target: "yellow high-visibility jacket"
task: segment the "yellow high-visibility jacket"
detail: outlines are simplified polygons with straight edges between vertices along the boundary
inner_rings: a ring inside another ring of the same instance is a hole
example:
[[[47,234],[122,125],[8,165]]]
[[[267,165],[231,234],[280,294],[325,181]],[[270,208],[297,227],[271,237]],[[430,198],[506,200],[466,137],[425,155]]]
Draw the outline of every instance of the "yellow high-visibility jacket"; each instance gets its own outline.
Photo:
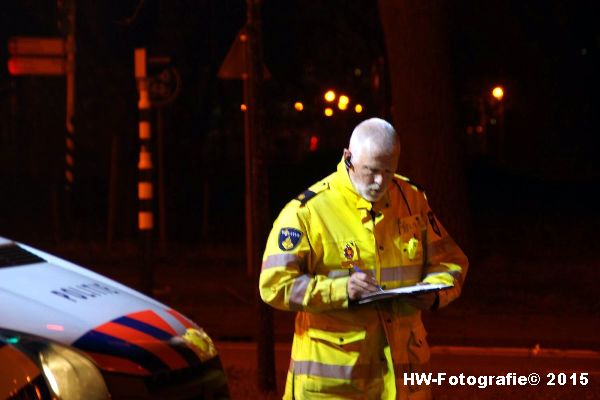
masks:
[[[309,399],[325,394],[335,398],[380,399],[411,398],[420,393],[427,399],[427,387],[406,387],[403,383],[403,372],[420,372],[429,359],[429,351],[419,311],[398,299],[378,301],[362,305],[351,304],[347,291],[348,280],[355,266],[376,277],[382,287],[389,289],[421,282],[454,284],[453,288],[440,292],[435,306],[443,307],[459,296],[468,266],[467,258],[439,222],[429,207],[424,192],[405,178],[396,174],[386,195],[374,204],[362,198],[354,189],[343,162],[340,162],[336,171],[287,204],[274,223],[264,253],[259,285],[262,299],[273,307],[283,310],[298,311],[290,365],[284,398]]]

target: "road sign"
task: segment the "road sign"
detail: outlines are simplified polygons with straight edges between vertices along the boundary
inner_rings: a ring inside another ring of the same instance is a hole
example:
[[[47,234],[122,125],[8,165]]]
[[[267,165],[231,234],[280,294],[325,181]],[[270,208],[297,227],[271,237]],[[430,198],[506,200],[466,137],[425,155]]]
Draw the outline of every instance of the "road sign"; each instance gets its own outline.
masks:
[[[245,27],[243,27],[238,34],[227,54],[225,59],[218,72],[218,77],[221,79],[245,79],[247,76],[246,56],[247,36]]]
[[[64,56],[66,51],[65,46],[65,41],[59,37],[11,37],[8,42],[9,53],[13,56]]]
[[[11,57],[8,61],[8,70],[11,75],[19,76],[20,75],[64,75],[66,70],[64,58],[38,57]]]
[[[246,30],[246,27],[242,27],[229,50],[218,72],[218,77],[221,79],[247,79],[248,75],[247,67],[248,59],[247,61],[246,49],[248,37]],[[267,80],[271,78],[270,72],[263,63],[263,79]]]
[[[65,57],[66,51],[65,39],[58,37],[11,37],[8,41],[8,48],[11,56],[8,62],[8,70],[11,75],[48,75],[52,76],[61,75],[65,75],[66,69]]]
[[[149,76],[149,88],[150,100],[153,106],[163,106],[171,103],[179,94],[181,87],[181,78],[177,69],[173,66],[166,66],[161,71]]]

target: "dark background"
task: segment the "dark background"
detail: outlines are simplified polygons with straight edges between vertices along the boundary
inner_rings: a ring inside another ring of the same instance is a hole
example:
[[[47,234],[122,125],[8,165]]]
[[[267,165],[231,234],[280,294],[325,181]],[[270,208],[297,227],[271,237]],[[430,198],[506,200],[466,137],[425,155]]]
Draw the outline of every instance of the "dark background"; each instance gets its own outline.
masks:
[[[135,243],[137,236],[137,93],[133,70],[133,48],[146,46],[150,55],[170,56],[181,77],[181,90],[175,101],[161,109],[165,128],[165,167],[167,238],[171,249],[189,249],[223,245],[242,253],[244,244],[244,174],[242,94],[241,80],[218,80],[217,73],[246,18],[245,2],[229,0],[184,1],[134,0],[79,2],[77,12],[77,73],[75,182],[70,206],[65,206],[63,194],[65,77],[9,76],[6,66],[9,36],[59,36],[55,1],[5,0],[0,11],[0,235],[58,250],[65,243],[106,243],[111,161],[117,167],[115,243]],[[476,265],[498,256],[520,261],[531,255],[550,255],[556,280],[578,256],[580,278],[587,281],[597,277],[593,247],[598,221],[596,185],[599,177],[596,137],[600,131],[599,110],[600,25],[596,21],[599,9],[596,1],[462,1],[450,3],[444,16],[444,35],[449,51],[453,106],[458,117],[457,130],[468,193],[470,244],[465,244],[474,263],[472,280],[488,273]],[[263,1],[264,62],[272,77],[265,84],[265,134],[269,139],[267,158],[271,218],[291,198],[334,169],[354,125],[367,116],[391,116],[390,80],[397,79],[385,66],[386,48],[376,1],[291,1]],[[366,107],[361,114],[337,111],[331,119],[323,116],[323,92],[330,87],[343,92]],[[498,83],[505,88],[502,116],[489,92]],[[597,312],[598,303],[586,288],[578,307]],[[509,282],[527,272],[521,264],[502,276]],[[499,156],[497,145],[501,117],[505,141],[504,151]],[[319,137],[319,149],[310,151],[310,136]],[[294,101],[304,102],[304,112],[294,111]],[[428,165],[427,149],[411,149],[422,152],[422,163]],[[483,134],[467,133],[481,124]],[[575,280],[569,291],[580,289]]]
[[[227,227],[239,224],[243,217],[243,126],[241,82],[217,80],[216,74],[245,19],[245,4],[241,1],[112,1],[78,4],[77,27],[76,179],[73,208],[77,237],[101,241],[105,237],[112,138],[118,139],[118,238],[129,239],[135,236],[137,137],[137,96],[133,74],[133,48],[147,46],[150,55],[169,55],[182,77],[181,92],[175,101],[163,109],[165,121],[165,166],[169,239],[194,243],[209,239],[243,243],[240,229],[232,235]],[[559,2],[525,1],[459,1],[448,8],[447,25],[455,103],[464,137],[467,127],[478,124],[477,102],[483,100],[489,108],[489,92],[496,83],[505,87],[505,161],[499,166],[492,150],[484,154],[467,137],[464,162],[476,176],[488,182],[495,177],[480,169],[489,167],[522,178],[553,183],[553,193],[572,206],[585,201],[587,185],[598,177],[594,140],[599,128],[598,103],[599,30],[593,19],[599,14],[594,1]],[[378,91],[372,87],[373,71],[379,59],[387,57],[375,2],[299,1],[263,2],[263,27],[265,63],[272,76],[265,86],[265,128],[272,145],[268,157],[271,164],[271,204],[274,213],[292,196],[333,168],[354,124],[363,118],[376,115],[389,116],[389,83]],[[43,241],[65,227],[56,221],[53,199],[62,188],[64,128],[64,77],[10,77],[6,69],[7,39],[12,36],[58,36],[56,4],[52,1],[6,1],[1,13],[2,67],[0,71],[0,136],[2,199],[0,216],[4,234],[26,240]],[[322,116],[322,94],[328,87],[341,89],[366,107],[361,115],[339,112],[330,119]],[[319,135],[319,151],[309,152],[308,137]],[[305,110],[300,114],[291,107],[296,100],[304,101]],[[555,201],[546,197],[535,201],[542,208]],[[384,84],[390,79],[385,69],[381,76]],[[569,183],[583,184],[576,190]],[[571,204],[570,193],[578,199]]]

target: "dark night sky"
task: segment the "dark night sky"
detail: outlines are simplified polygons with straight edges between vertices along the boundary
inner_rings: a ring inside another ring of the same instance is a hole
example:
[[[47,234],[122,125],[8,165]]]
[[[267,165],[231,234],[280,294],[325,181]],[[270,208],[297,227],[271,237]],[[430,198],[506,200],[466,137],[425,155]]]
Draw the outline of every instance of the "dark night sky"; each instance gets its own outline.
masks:
[[[598,169],[592,166],[594,146],[593,140],[600,125],[597,91],[600,87],[598,75],[600,39],[600,29],[594,21],[600,10],[597,2],[589,1],[562,2],[558,1],[492,1],[483,3],[475,2],[457,2],[458,14],[453,54],[458,76],[463,90],[479,90],[490,82],[498,81],[506,86],[507,127],[511,132],[513,150],[518,162],[527,170],[546,170],[551,173],[557,171],[557,164],[563,163],[569,174],[597,175]]]
[[[146,0],[133,22],[125,19],[135,14],[137,1],[78,2],[78,96],[77,111],[79,186],[76,193],[82,200],[75,211],[84,225],[82,236],[103,238],[112,138],[119,138],[119,208],[122,224],[118,231],[123,238],[131,235],[134,224],[136,143],[136,95],[132,72],[132,48],[147,44],[151,53],[170,55],[181,74],[183,85],[178,99],[165,110],[167,181],[173,235],[200,237],[205,183],[210,187],[210,224],[221,220],[223,212],[235,220],[243,211],[242,139],[241,83],[216,80],[216,73],[245,18],[245,3],[238,0],[170,1]],[[596,1],[468,1],[452,2],[448,17],[448,33],[457,108],[466,127],[469,100],[486,94],[493,84],[502,83],[506,88],[507,169],[515,173],[548,180],[591,182],[599,177],[593,143],[600,126],[599,113],[600,28],[595,19],[600,15]],[[275,138],[273,142],[287,157],[274,158],[281,172],[272,193],[274,209],[332,167],[350,127],[360,119],[354,116],[327,121],[321,114],[320,95],[328,85],[338,87],[372,105],[369,71],[375,59],[384,55],[385,48],[374,1],[274,1],[264,1],[263,16],[265,63],[274,77],[267,83],[267,127]],[[1,182],[15,195],[2,200],[2,223],[18,235],[17,221],[35,213],[49,230],[52,218],[51,194],[62,174],[64,91],[62,78],[31,77],[11,78],[6,71],[7,50],[4,44],[0,53],[0,109],[2,124],[0,128]],[[55,1],[5,1],[0,12],[0,42],[14,35],[57,36]],[[307,133],[332,136],[321,155],[306,153]],[[308,105],[301,118],[289,107],[298,98]],[[179,229],[190,221],[195,221],[195,227]],[[225,232],[214,232],[214,237],[227,238]],[[363,116],[374,115],[372,106]],[[354,72],[357,67],[363,72],[359,77]]]

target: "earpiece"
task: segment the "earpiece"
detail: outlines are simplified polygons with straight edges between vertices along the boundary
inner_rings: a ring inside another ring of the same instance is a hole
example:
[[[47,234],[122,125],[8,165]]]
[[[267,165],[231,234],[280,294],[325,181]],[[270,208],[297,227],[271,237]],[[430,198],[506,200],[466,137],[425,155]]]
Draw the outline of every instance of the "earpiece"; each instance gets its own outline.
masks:
[[[344,162],[347,168],[352,168],[353,166],[351,160],[351,156],[349,156],[344,159]]]

